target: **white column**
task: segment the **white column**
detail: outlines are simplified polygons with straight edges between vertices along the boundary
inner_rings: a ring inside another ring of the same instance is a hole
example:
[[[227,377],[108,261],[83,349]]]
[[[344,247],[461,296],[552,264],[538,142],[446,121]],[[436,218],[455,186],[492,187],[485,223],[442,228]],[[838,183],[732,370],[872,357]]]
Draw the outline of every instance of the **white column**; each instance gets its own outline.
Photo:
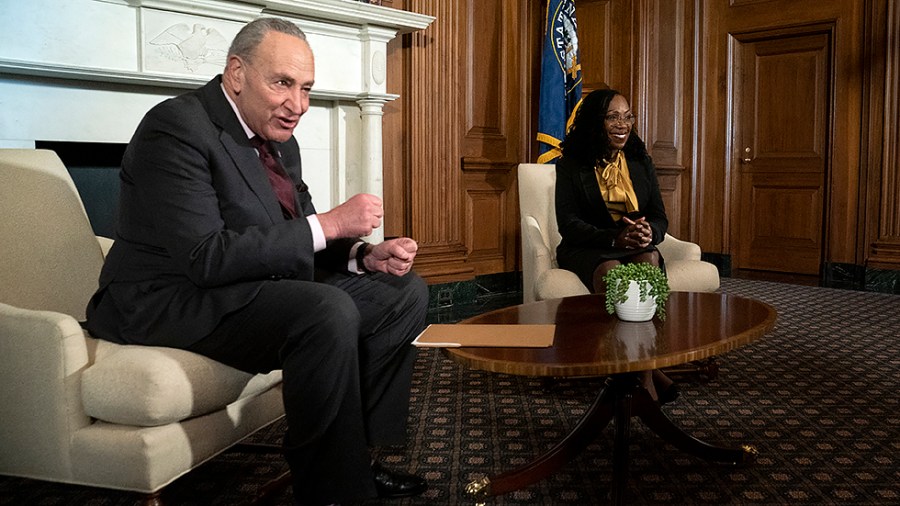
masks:
[[[362,192],[373,194],[383,198],[383,169],[382,126],[383,108],[387,100],[376,98],[365,98],[357,101],[360,107],[362,122],[360,164]],[[382,241],[384,237],[384,231],[382,227],[375,231],[368,239],[376,243]]]
[[[395,37],[396,30],[368,25],[362,27],[359,34],[361,43],[361,73],[363,80],[362,84],[364,92],[357,102],[361,112],[361,142],[360,165],[362,191],[383,197],[382,119],[384,103],[397,97],[386,95],[386,60],[387,42]],[[370,238],[374,243],[383,240],[385,230],[381,227],[373,233]]]

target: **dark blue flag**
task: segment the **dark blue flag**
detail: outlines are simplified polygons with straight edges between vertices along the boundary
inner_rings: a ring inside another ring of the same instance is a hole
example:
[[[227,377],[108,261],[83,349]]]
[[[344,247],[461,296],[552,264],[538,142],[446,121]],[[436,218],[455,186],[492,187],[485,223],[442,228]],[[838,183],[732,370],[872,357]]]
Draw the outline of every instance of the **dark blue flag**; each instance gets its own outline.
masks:
[[[542,58],[539,113],[537,138],[540,146],[538,163],[552,162],[561,155],[560,144],[564,138],[572,113],[581,99],[582,79],[574,0],[548,0]]]

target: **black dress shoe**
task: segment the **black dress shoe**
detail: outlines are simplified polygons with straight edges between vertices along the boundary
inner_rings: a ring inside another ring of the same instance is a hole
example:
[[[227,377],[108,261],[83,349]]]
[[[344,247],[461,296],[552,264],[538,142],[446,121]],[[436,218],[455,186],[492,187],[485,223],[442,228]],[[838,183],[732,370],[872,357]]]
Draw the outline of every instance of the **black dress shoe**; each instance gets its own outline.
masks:
[[[673,383],[667,388],[658,394],[658,400],[661,405],[668,404],[673,402],[678,399],[680,395],[680,391],[678,387]]]
[[[427,481],[415,475],[388,470],[376,462],[372,464],[372,468],[376,488],[379,498],[398,498],[415,496],[424,492],[427,488]]]

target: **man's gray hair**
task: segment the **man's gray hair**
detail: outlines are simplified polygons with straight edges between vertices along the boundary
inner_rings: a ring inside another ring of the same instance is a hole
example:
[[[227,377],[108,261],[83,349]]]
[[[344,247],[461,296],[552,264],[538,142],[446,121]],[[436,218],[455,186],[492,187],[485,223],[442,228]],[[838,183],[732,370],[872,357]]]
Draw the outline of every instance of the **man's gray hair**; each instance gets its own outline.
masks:
[[[232,42],[228,52],[228,57],[235,55],[240,57],[248,61],[252,61],[256,49],[266,34],[270,32],[278,32],[296,37],[302,40],[306,41],[306,35],[297,25],[287,20],[280,18],[258,18],[245,25],[238,33]]]

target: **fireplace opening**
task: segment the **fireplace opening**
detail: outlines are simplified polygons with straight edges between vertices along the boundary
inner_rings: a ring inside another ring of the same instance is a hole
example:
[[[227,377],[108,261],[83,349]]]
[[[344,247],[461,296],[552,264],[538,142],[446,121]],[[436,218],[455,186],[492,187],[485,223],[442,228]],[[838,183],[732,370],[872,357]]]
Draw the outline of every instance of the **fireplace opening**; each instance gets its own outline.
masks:
[[[36,148],[55,151],[67,168],[81,197],[93,230],[96,235],[114,238],[120,187],[119,182],[120,165],[126,146],[125,144],[82,142],[36,141]]]

